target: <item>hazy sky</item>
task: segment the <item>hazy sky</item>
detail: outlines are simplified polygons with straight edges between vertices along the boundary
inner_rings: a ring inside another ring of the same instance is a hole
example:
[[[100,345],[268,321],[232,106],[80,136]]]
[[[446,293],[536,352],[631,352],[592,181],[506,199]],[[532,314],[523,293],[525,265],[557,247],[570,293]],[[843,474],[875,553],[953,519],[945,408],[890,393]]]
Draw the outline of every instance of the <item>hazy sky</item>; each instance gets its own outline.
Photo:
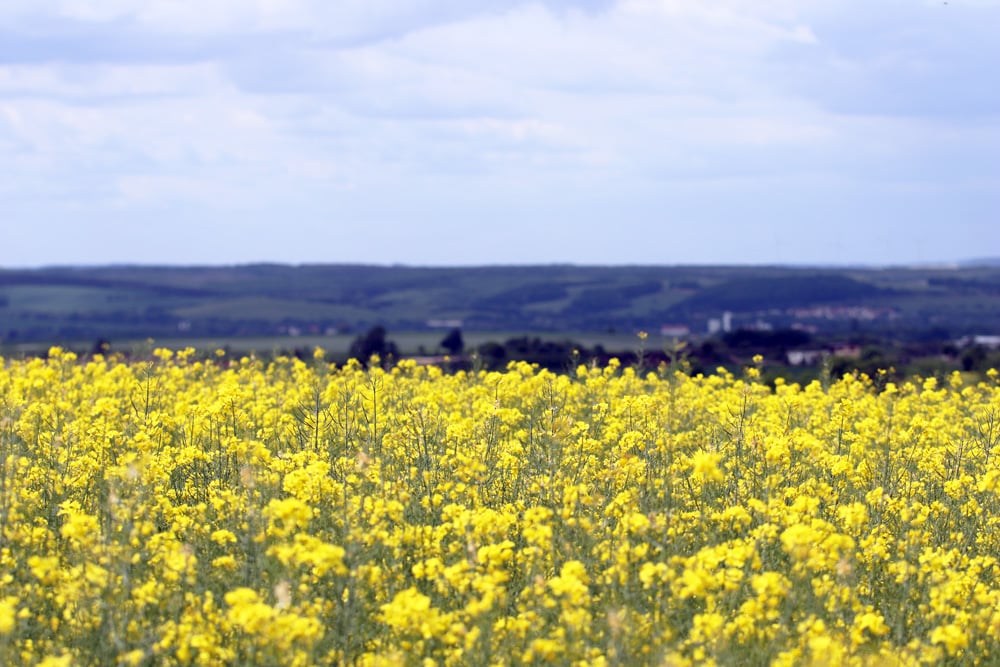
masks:
[[[0,266],[124,263],[364,262],[421,265],[558,263],[603,264],[751,263],[900,264],[1000,255],[1000,0],[583,0],[36,0],[0,2]]]

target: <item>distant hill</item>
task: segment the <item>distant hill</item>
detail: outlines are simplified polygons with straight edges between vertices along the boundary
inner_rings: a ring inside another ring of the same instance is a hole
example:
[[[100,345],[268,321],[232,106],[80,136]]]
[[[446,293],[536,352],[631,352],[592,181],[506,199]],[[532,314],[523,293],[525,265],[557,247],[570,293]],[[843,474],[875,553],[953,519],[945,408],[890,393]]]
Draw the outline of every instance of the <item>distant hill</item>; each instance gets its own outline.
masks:
[[[742,312],[751,311],[768,311],[774,309],[805,308],[818,305],[829,305],[862,304],[878,297],[888,297],[896,291],[847,276],[828,272],[812,274],[805,272],[797,272],[793,275],[765,276],[749,276],[731,280],[701,290],[678,306],[678,310],[695,313],[725,310]]]
[[[947,268],[819,268],[704,266],[495,266],[464,268],[344,265],[255,265],[222,267],[147,267],[141,266],[71,267],[0,271],[0,339],[4,342],[217,336],[266,336],[293,333],[362,332],[378,323],[391,331],[418,331],[457,325],[468,331],[599,332],[658,331],[661,326],[687,327],[696,334],[718,325],[724,313],[732,327],[797,328],[827,332],[869,331],[902,335],[932,329],[954,335],[1000,333],[1000,264]]]
[[[965,268],[990,267],[1000,267],[1000,257],[991,257],[987,258],[980,258],[963,261],[960,265]]]

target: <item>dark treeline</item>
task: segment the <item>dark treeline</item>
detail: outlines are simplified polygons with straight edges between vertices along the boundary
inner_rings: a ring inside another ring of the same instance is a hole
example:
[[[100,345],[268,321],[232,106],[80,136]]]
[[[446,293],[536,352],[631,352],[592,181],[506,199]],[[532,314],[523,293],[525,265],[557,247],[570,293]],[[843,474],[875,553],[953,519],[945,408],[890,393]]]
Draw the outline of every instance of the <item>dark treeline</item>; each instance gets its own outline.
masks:
[[[633,349],[607,350],[601,344],[589,347],[570,339],[549,340],[534,336],[523,336],[483,343],[469,349],[464,348],[460,329],[454,329],[441,340],[437,355],[422,356],[423,362],[439,364],[451,370],[503,370],[510,362],[521,361],[558,372],[574,370],[579,364],[605,366],[614,358],[624,365],[645,370],[679,369],[688,374],[712,374],[721,367],[734,372],[754,363],[754,357],[761,356],[765,377],[772,379],[779,376],[796,380],[809,380],[824,374],[837,378],[846,373],[857,372],[900,379],[910,375],[943,376],[954,371],[982,373],[991,368],[1000,368],[1000,350],[985,345],[972,343],[960,346],[944,337],[905,342],[868,336],[829,341],[798,330],[756,331],[743,329],[695,342],[674,341],[667,349],[647,348],[639,337]],[[383,327],[375,327],[356,338],[343,362],[353,357],[365,365],[375,354],[386,367],[400,358],[398,348]],[[311,355],[311,350],[302,349],[293,352],[304,359]]]
[[[961,344],[944,337],[927,336],[917,340],[904,341],[867,335],[843,339],[830,339],[796,330],[757,331],[741,329],[716,336],[688,341],[673,340],[664,347],[649,345],[639,337],[630,349],[608,349],[599,344],[588,346],[568,338],[555,340],[534,336],[519,336],[466,347],[460,328],[451,329],[432,351],[421,349],[418,355],[404,355],[385,327],[378,325],[355,337],[346,354],[327,353],[326,360],[343,366],[353,358],[366,367],[375,360],[385,369],[405,358],[413,358],[423,364],[435,364],[449,371],[504,370],[511,362],[525,362],[556,372],[572,372],[580,365],[607,366],[612,359],[643,372],[672,372],[676,370],[692,375],[711,375],[722,369],[738,374],[751,365],[760,366],[764,380],[772,383],[778,376],[790,381],[806,382],[825,377],[835,378],[855,372],[885,379],[899,380],[916,375],[942,378],[956,370],[981,375],[989,369],[1000,369],[1000,349],[992,343],[984,344],[969,340]],[[84,356],[115,354],[126,359],[152,359],[153,342],[145,349],[118,350],[109,339],[101,337],[90,348],[73,350]],[[279,356],[292,356],[308,361],[314,357],[313,346],[253,352],[255,357],[266,360]],[[198,350],[194,357],[221,361],[214,350]]]

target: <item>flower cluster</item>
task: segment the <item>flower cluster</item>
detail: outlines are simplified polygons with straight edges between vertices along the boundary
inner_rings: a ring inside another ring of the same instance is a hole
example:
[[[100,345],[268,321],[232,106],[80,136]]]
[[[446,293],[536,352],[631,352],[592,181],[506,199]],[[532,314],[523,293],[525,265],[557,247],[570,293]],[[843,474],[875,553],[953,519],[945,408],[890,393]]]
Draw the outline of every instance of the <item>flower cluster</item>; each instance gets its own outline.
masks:
[[[286,358],[196,359],[192,351],[158,350],[150,362],[78,358],[55,347],[45,359],[3,362],[0,375],[0,663],[15,665],[425,664],[458,665],[568,664],[991,664],[1000,661],[1000,390],[995,372],[982,381],[917,379],[901,385],[853,374],[831,383],[763,385],[757,372],[690,377],[664,368],[649,373],[613,364],[557,374],[515,362],[503,372],[453,372],[405,361],[388,370]]]

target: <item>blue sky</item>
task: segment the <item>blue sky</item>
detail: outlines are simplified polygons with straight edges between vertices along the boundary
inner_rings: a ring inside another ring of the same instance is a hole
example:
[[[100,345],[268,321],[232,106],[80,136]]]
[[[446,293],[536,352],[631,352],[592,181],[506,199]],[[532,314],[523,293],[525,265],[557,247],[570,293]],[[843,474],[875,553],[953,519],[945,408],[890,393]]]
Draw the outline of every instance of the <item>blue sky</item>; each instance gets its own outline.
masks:
[[[1000,59],[1000,0],[848,2],[844,0],[546,0],[3,0],[0,11],[0,266],[126,263],[191,264],[351,262],[422,265],[571,263],[586,264],[910,264],[1000,255]]]

